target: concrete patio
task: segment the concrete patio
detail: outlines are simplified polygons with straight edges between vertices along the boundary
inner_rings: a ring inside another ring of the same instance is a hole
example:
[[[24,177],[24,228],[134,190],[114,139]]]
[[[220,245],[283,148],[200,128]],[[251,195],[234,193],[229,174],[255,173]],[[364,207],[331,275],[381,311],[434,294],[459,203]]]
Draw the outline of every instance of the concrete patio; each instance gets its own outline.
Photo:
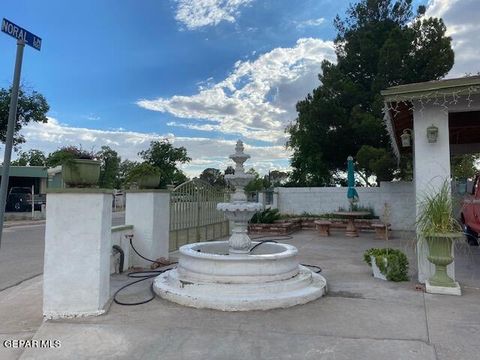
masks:
[[[319,237],[315,231],[301,231],[293,235],[293,239],[286,241],[299,248],[301,262],[320,266],[328,282],[329,292],[327,296],[308,304],[287,309],[234,313],[187,308],[159,299],[141,306],[120,306],[113,303],[106,315],[92,318],[42,322],[41,297],[41,276],[0,293],[0,334],[1,340],[34,338],[40,340],[61,340],[61,347],[52,349],[0,349],[0,359],[91,359],[95,358],[128,359],[379,359],[472,359],[480,357],[480,345],[478,338],[480,331],[480,249],[460,244],[456,253],[456,277],[462,286],[463,297],[426,294],[415,289],[416,281],[398,283],[386,282],[372,278],[370,269],[363,261],[363,251],[371,247],[384,247],[386,242],[374,239],[373,233],[361,233],[360,238],[345,238],[342,232],[336,231],[329,237]],[[396,233],[388,245],[406,250],[411,264],[410,277],[415,280],[415,256],[413,252],[413,233]],[[147,284],[133,288],[121,299],[127,301],[135,301],[147,296]],[[117,287],[126,282],[126,276],[115,276],[112,286]]]

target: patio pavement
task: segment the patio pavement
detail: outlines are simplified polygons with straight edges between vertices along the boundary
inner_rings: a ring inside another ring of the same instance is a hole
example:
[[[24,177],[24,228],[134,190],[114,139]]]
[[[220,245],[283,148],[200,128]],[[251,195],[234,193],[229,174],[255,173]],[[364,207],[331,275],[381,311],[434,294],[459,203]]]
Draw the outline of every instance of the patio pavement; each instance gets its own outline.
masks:
[[[415,281],[399,283],[386,282],[372,278],[370,269],[362,260],[363,251],[371,247],[382,247],[386,242],[373,239],[373,233],[361,233],[360,238],[346,238],[341,231],[334,231],[331,237],[321,238],[313,230],[294,233],[294,239],[286,241],[298,247],[301,262],[321,266],[329,286],[329,295],[311,303],[287,309],[234,313],[186,308],[158,298],[148,304],[137,306],[120,306],[113,303],[106,315],[94,318],[41,322],[41,277],[30,280],[2,295],[0,304],[0,339],[30,338],[35,328],[40,325],[33,339],[42,340],[61,340],[61,347],[53,349],[0,349],[0,358],[43,359],[277,359],[455,359],[455,360],[480,358],[480,249],[461,245],[457,250],[456,263],[457,279],[462,285],[463,297],[426,294],[415,290]],[[412,233],[396,233],[388,245],[406,250],[412,265],[416,263],[412,249]],[[126,301],[140,300],[139,296],[148,295],[144,285],[133,289],[131,293],[121,297]],[[125,281],[125,277],[116,275],[111,285],[116,288]],[[416,269],[412,267],[410,271],[414,280]]]

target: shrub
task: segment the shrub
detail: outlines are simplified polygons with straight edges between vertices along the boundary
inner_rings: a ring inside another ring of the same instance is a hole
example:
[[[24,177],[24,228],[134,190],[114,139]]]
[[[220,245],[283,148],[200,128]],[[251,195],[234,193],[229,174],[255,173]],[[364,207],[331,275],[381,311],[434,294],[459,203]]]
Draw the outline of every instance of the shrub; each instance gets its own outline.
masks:
[[[250,221],[250,223],[261,224],[271,224],[280,219],[282,217],[281,216],[278,209],[266,209],[265,211],[259,212],[254,215]]]
[[[408,260],[406,255],[401,250],[390,248],[372,248],[364,252],[364,261],[370,266],[372,266],[371,261],[371,256],[375,257],[375,262],[381,273],[386,276],[387,280],[398,282],[401,281],[408,281]]]

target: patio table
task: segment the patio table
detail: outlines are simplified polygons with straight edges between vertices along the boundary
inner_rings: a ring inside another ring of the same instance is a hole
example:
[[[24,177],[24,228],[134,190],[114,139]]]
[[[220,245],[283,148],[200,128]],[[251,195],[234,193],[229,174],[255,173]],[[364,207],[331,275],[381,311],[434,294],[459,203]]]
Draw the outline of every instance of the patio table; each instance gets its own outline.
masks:
[[[340,211],[332,213],[335,215],[347,217],[347,225],[345,235],[349,237],[358,237],[358,231],[356,227],[354,222],[355,218],[359,218],[370,214],[369,212],[361,211]]]

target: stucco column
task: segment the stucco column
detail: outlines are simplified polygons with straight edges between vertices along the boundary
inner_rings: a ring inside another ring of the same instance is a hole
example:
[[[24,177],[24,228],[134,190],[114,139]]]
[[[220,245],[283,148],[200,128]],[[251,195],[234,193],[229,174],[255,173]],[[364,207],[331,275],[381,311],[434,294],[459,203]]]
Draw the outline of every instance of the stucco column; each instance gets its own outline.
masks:
[[[150,259],[155,260],[161,257],[168,258],[169,254],[169,235],[170,213],[170,192],[167,190],[129,190],[126,195],[126,213],[125,222],[129,225],[133,225],[134,231],[133,244],[140,254]],[[143,259],[137,255],[133,254],[133,266],[150,267],[151,263]]]
[[[104,313],[110,297],[110,264],[111,242],[112,202],[112,191],[100,189],[50,189],[47,194],[45,244],[45,254],[43,282],[43,313],[46,318],[64,318],[93,315],[99,315]]]
[[[431,194],[442,187],[443,183],[450,180],[450,151],[449,136],[448,113],[444,112],[442,106],[425,105],[423,111],[420,111],[423,105],[416,103],[414,113],[414,177],[416,200],[416,210],[417,218],[421,208],[420,202],[423,196],[427,193]],[[428,251],[428,247],[424,241],[420,245],[417,241],[418,277],[419,282],[423,283],[434,273],[434,266],[427,259]],[[438,138],[436,143],[429,143],[427,137],[427,128],[432,125],[438,127]],[[454,279],[454,261],[447,269],[449,275]],[[417,239],[420,237],[417,230]]]
[[[274,209],[279,209],[279,188],[274,188],[273,191],[273,196],[271,208]]]

